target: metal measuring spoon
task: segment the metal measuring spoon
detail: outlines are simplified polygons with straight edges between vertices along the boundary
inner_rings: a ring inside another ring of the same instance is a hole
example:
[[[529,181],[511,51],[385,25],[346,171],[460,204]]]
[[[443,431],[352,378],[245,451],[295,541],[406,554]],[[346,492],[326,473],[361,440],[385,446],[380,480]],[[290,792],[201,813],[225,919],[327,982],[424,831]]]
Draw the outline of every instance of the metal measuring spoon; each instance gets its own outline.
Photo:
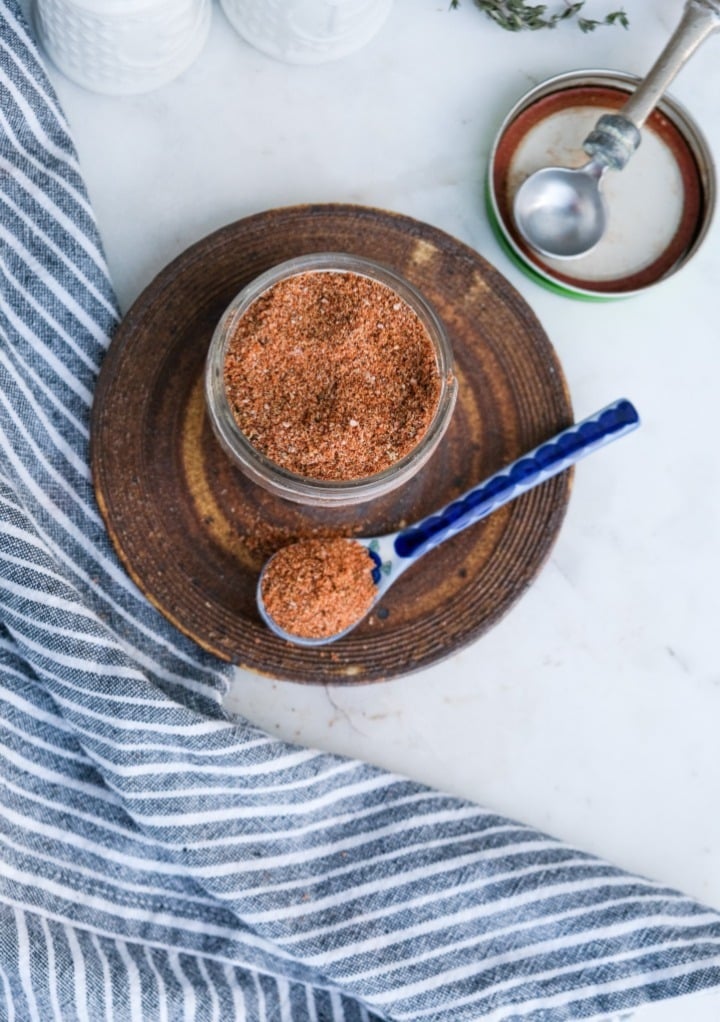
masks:
[[[589,252],[603,237],[607,224],[607,209],[600,185],[607,169],[622,170],[641,142],[640,130],[671,82],[702,42],[720,26],[720,0],[687,0],[682,18],[661,54],[646,77],[617,113],[602,115],[582,147],[592,159],[580,168],[546,167],[530,175],[519,188],[514,198],[513,213],[516,226],[527,243],[541,255],[562,259],[576,258]]]
[[[257,585],[257,603],[261,616],[270,629],[282,638],[302,646],[319,646],[336,641],[359,624],[402,572],[421,557],[447,539],[484,518],[500,507],[566,469],[587,455],[637,428],[640,423],[639,415],[629,400],[620,399],[586,419],[564,430],[510,464],[440,510],[405,529],[374,538],[347,539],[343,542],[359,544],[368,551],[367,571],[372,571],[375,593],[371,603],[349,626],[334,634],[320,638],[306,638],[281,628],[268,612],[263,598],[263,580],[273,558],[268,561],[262,571]],[[296,551],[311,541],[300,541],[294,547]]]

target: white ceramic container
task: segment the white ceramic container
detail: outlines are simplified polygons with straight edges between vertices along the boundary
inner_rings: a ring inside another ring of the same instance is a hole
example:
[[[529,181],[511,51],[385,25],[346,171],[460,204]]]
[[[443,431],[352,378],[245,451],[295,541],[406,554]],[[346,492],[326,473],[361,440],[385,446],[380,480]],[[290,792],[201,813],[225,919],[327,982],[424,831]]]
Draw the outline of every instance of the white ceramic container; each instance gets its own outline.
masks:
[[[32,0],[32,14],[39,41],[55,65],[71,80],[92,91],[110,94],[128,94],[146,92],[162,86],[182,73],[198,56],[207,39],[211,14],[211,0]]]
[[[246,41],[268,55],[291,63],[312,64],[340,58],[362,47],[379,31],[391,11],[393,0],[219,0],[230,23]]]

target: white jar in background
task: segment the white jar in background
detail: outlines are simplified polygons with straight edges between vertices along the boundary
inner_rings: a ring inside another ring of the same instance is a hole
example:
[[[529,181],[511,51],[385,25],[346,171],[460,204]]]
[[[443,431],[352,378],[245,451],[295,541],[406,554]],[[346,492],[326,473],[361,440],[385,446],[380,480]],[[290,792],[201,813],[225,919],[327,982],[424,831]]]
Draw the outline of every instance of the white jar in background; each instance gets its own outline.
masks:
[[[268,55],[291,63],[312,64],[339,58],[365,45],[380,29],[390,12],[394,0],[219,0],[230,23],[245,40]]]
[[[207,39],[211,15],[211,0],[32,0],[32,16],[40,43],[59,70],[76,83],[95,92],[111,94],[128,94],[145,92],[162,86],[183,72],[198,56]]]

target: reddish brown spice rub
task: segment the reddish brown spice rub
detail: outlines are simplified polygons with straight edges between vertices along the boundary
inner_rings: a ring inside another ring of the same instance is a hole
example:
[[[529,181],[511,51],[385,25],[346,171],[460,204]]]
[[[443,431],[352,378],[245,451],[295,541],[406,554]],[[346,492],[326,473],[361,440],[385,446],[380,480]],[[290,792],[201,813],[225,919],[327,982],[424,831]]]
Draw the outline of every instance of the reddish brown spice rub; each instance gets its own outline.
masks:
[[[431,338],[417,314],[391,288],[359,274],[341,271],[307,271],[277,283],[258,298],[240,319],[229,342],[224,367],[224,385],[237,424],[252,445],[278,465],[308,479],[346,481],[374,475],[411,452],[425,434],[437,408],[440,392],[440,378]]]
[[[327,638],[340,632],[362,619],[372,605],[377,590],[372,575],[374,563],[365,547],[356,541],[342,538],[300,541],[279,550],[268,563],[262,578],[262,598],[266,611],[278,627],[290,635],[308,639]]]

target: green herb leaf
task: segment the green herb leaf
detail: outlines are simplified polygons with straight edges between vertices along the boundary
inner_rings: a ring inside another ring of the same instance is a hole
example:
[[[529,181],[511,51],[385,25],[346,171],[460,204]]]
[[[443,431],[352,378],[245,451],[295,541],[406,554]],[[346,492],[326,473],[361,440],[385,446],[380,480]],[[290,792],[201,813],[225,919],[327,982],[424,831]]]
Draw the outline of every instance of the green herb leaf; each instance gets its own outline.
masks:
[[[474,0],[475,5],[499,26],[508,31],[535,30],[545,28],[553,28],[561,21],[574,20],[582,32],[590,32],[601,26],[619,25],[625,28],[629,28],[629,20],[624,10],[617,10],[609,13],[599,20],[580,16],[585,4],[585,0],[567,1],[561,9],[548,15],[546,4],[529,4],[522,0]],[[460,4],[460,0],[450,0],[450,9],[456,9]]]

